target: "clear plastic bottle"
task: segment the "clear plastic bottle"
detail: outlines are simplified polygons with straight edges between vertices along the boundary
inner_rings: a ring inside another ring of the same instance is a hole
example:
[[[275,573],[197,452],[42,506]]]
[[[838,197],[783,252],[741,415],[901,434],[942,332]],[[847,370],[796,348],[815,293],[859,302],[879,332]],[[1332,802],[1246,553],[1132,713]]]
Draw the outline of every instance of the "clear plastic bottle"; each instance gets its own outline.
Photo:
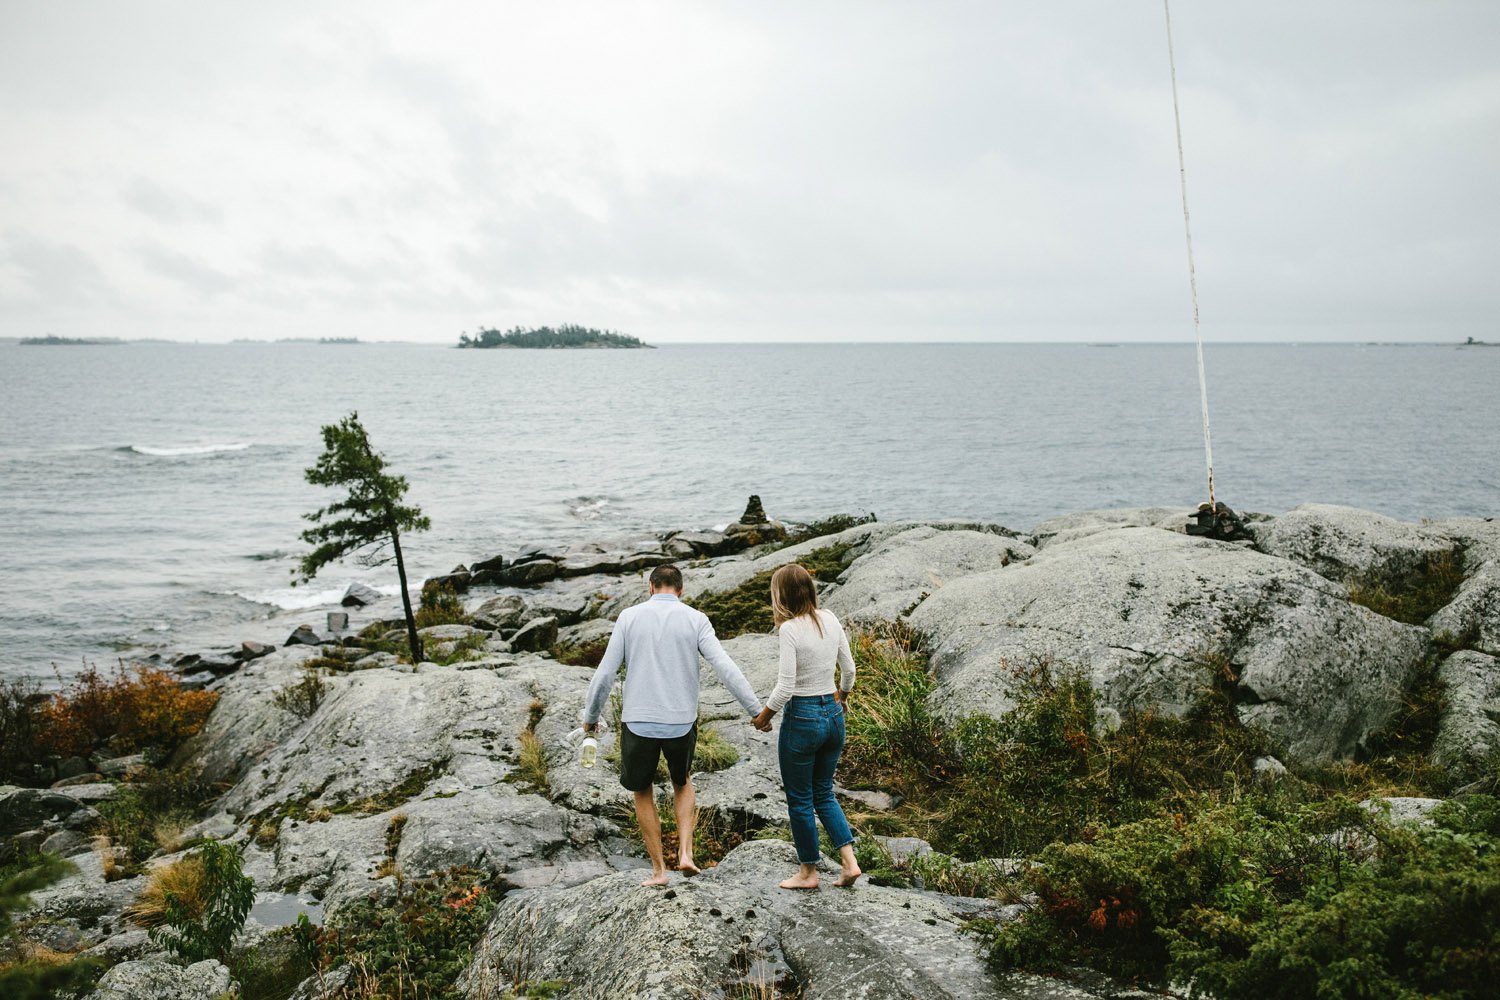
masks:
[[[580,762],[582,767],[586,769],[592,768],[596,765],[598,742],[593,736],[588,736],[582,742],[580,750]]]

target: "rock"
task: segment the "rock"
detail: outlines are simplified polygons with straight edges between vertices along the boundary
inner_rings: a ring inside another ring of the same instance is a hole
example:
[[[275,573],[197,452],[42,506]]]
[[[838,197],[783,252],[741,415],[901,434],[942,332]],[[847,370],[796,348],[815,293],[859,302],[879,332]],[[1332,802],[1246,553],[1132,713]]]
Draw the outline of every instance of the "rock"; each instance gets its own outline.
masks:
[[[69,860],[75,871],[50,886],[30,893],[34,905],[27,915],[28,919],[70,920],[85,928],[100,927],[106,934],[125,929],[118,915],[143,889],[148,880],[143,876],[108,881],[104,873],[104,863],[98,852],[90,851],[72,855]]]
[[[361,607],[375,604],[384,599],[384,595],[370,585],[357,581],[349,583],[341,599],[341,605],[347,607]]]
[[[148,933],[145,929],[131,927],[112,934],[81,952],[81,957],[100,959],[110,966],[126,961],[140,959],[159,951],[154,942],[150,941]]]
[[[105,779],[102,774],[95,772],[77,774],[71,777],[63,778],[53,783],[51,787],[55,789],[71,787],[101,782]]]
[[[344,991],[353,975],[353,969],[346,964],[323,973],[311,976],[304,980],[287,1000],[335,1000],[346,995]]]
[[[179,683],[181,687],[187,690],[202,690],[214,683],[218,678],[213,672],[205,671],[192,673],[180,678]]]
[[[241,662],[237,656],[230,653],[207,654],[200,658],[194,667],[194,673],[207,672],[216,677],[229,674],[240,668]]]
[[[677,546],[685,546],[689,554],[703,557],[723,555],[743,548],[743,539],[731,540],[723,532],[713,531],[681,531],[673,534],[667,540],[668,544],[673,545],[675,550]]]
[[[888,792],[875,790],[854,790],[836,786],[835,790],[838,795],[858,803],[865,808],[880,812],[892,811],[902,801],[900,797]]]
[[[560,658],[570,652],[599,643],[606,643],[613,630],[613,622],[601,619],[594,619],[559,629],[558,637],[554,645]]]
[[[100,760],[97,765],[99,773],[108,778],[120,779],[142,771],[146,768],[147,762],[144,754],[139,753],[119,757]]]
[[[517,595],[504,595],[486,600],[470,614],[475,627],[492,631],[512,631],[521,624],[527,606],[525,600]]]
[[[232,837],[237,829],[237,821],[232,814],[225,812],[218,812],[194,824],[183,831],[181,837],[183,841],[204,838],[226,840]]]
[[[55,790],[0,786],[0,837],[14,836],[51,822],[59,824],[68,829],[82,829],[98,819],[98,813],[75,798]]]
[[[1413,797],[1389,797],[1384,796],[1365,800],[1359,804],[1376,815],[1384,815],[1392,824],[1429,826],[1433,823],[1428,814],[1444,802],[1440,799]]]
[[[276,647],[253,640],[246,640],[241,643],[241,660],[248,660],[257,659],[273,653]]]
[[[116,965],[104,974],[90,1000],[216,1000],[231,990],[230,971],[217,961],[208,960],[182,967],[168,961],[136,960]]]
[[[925,598],[952,581],[974,573],[996,569],[1030,558],[1036,550],[1024,542],[998,535],[961,530],[945,532],[925,525],[892,536],[852,562],[840,579],[840,585],[824,603],[835,614],[852,619],[896,619],[910,612]]]
[[[1428,567],[1437,558],[1451,556],[1456,548],[1453,541],[1434,530],[1354,508],[1323,504],[1306,504],[1250,528],[1261,551],[1297,562],[1342,585],[1353,577],[1396,585]]]
[[[330,637],[326,637],[320,634],[310,626],[304,624],[297,627],[288,637],[283,646],[304,645],[319,646],[335,641]]]
[[[1275,757],[1263,756],[1255,759],[1252,763],[1252,779],[1256,784],[1267,787],[1278,784],[1288,773],[1285,765]]]
[[[1500,658],[1472,650],[1461,650],[1450,655],[1439,667],[1438,677],[1446,695],[1446,702],[1432,750],[1433,758],[1462,778],[1475,777],[1492,772],[1494,762],[1500,755]]]
[[[615,869],[603,860],[592,860],[559,865],[553,864],[504,873],[499,877],[500,884],[505,891],[572,886],[614,873]]]
[[[482,631],[464,624],[445,624],[422,628],[417,632],[424,642],[447,642],[460,641],[478,634]]]
[[[940,681],[934,702],[944,711],[1001,714],[1012,706],[1009,664],[1024,665],[1037,656],[1083,668],[1100,690],[1102,703],[1119,711],[1153,708],[1176,714],[1188,712],[1209,680],[1203,657],[1225,653],[1239,678],[1234,696],[1241,721],[1265,726],[1299,761],[1318,762],[1348,756],[1396,716],[1405,689],[1428,652],[1426,631],[1400,624],[1348,602],[1345,588],[1293,563],[1245,548],[1148,527],[1102,529],[1069,542],[1052,541],[1028,562],[961,578],[936,592],[911,613],[912,624],[934,637],[933,665]]]
[[[424,581],[421,591],[424,595],[439,589],[445,589],[455,594],[461,594],[467,592],[472,582],[472,578],[468,568],[461,564],[447,574],[431,577]]]
[[[58,764],[57,771],[58,778],[64,780],[85,775],[92,771],[90,763],[81,756],[71,756],[64,759]]]
[[[933,853],[933,849],[927,841],[914,837],[896,837],[876,836],[877,840],[894,861],[898,864],[908,859],[925,857]]]
[[[540,594],[530,600],[527,615],[530,618],[552,617],[560,628],[575,624],[582,620],[588,607],[588,600],[584,595],[555,593],[553,594]]]
[[[400,662],[399,657],[394,654],[386,652],[375,652],[354,661],[353,665],[354,669],[363,670],[392,667]]]
[[[95,779],[89,782],[80,782],[65,786],[60,786],[57,790],[78,802],[83,804],[109,801],[118,795],[118,785],[104,781],[101,774],[82,776]]]
[[[522,563],[516,563],[504,570],[498,582],[510,586],[534,586],[556,578],[559,572],[559,563],[549,559],[538,559]]]
[[[744,524],[761,524],[769,521],[759,495],[750,495],[745,509],[738,521]]]
[[[41,850],[48,853],[53,853],[64,857],[90,850],[92,843],[92,837],[76,830],[60,830],[47,838],[41,845]]]
[[[1188,520],[1194,514],[1194,508],[1158,506],[1152,507],[1083,511],[1052,518],[1035,525],[1030,541],[1039,549],[1056,542],[1067,543],[1099,532],[1125,527],[1150,527],[1184,534]]]
[[[509,644],[514,651],[531,651],[538,652],[548,650],[558,639],[558,624],[556,619],[551,617],[531,619],[509,638]]]
[[[786,893],[775,885],[797,866],[793,846],[783,841],[753,841],[736,848],[718,866],[693,879],[675,878],[665,891],[642,888],[637,871],[607,875],[574,886],[513,893],[500,904],[473,963],[458,984],[469,998],[488,996],[487,988],[517,978],[585,983],[594,995],[668,999],[714,993],[740,980],[746,964],[781,966],[786,988],[807,997],[914,998],[1003,997],[999,982],[988,972],[975,939],[962,931],[963,921],[928,894],[864,884],[853,892]],[[508,965],[524,955],[524,969]]]

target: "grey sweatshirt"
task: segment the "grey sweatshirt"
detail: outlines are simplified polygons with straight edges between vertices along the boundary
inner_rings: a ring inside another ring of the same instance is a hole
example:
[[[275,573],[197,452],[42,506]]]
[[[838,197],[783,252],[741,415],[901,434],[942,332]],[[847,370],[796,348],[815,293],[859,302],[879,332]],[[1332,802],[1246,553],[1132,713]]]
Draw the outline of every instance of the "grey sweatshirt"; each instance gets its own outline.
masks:
[[[669,594],[654,594],[650,599],[623,611],[615,624],[605,654],[587,690],[584,721],[593,724],[602,715],[622,661],[628,669],[623,691],[622,721],[685,724],[697,720],[699,689],[699,654],[710,663],[719,679],[752,717],[763,707],[748,681],[720,644],[706,615]]]

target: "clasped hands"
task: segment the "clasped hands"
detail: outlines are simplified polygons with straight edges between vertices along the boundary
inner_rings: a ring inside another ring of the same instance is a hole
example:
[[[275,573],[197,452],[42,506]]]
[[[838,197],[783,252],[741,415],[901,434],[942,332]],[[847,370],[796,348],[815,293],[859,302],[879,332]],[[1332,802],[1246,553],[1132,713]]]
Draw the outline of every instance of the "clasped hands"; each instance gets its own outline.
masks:
[[[763,707],[759,714],[751,720],[751,724],[759,731],[768,732],[772,729],[771,721],[776,713],[768,707]],[[847,712],[848,703],[848,693],[842,690],[836,690],[834,696],[837,703]]]

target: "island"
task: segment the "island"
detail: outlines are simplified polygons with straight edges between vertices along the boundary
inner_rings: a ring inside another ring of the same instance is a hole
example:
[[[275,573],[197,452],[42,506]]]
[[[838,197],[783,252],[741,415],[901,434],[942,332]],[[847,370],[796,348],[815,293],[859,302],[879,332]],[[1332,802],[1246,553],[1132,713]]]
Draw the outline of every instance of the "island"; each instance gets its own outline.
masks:
[[[117,338],[72,338],[49,335],[42,337],[21,338],[20,346],[84,346],[121,344],[125,342]]]
[[[461,334],[457,347],[462,348],[572,349],[648,349],[652,346],[632,336],[570,324],[565,324],[555,328],[548,326],[529,328],[516,327],[506,332],[495,329],[481,329],[472,338],[467,334]]]

